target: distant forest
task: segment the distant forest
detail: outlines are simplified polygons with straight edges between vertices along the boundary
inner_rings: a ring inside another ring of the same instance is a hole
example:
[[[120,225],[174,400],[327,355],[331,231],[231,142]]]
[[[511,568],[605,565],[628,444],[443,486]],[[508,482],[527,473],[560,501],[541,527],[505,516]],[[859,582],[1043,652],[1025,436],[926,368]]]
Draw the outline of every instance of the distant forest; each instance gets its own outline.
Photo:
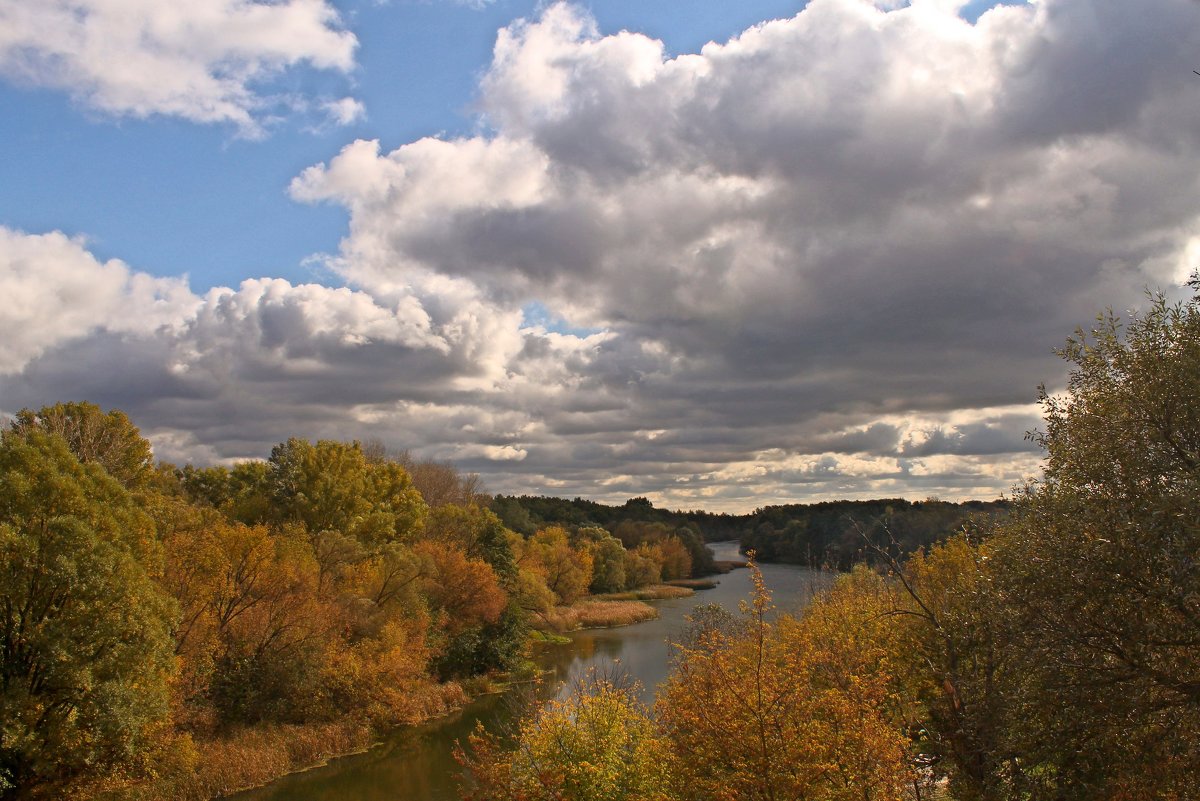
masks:
[[[629,547],[645,538],[647,528],[658,529],[663,535],[686,529],[699,535],[706,542],[739,540],[743,551],[753,550],[759,560],[847,570],[854,564],[909,554],[943,540],[966,527],[993,520],[1007,513],[1010,502],[1003,500],[954,503],[933,499],[910,501],[901,498],[860,501],[844,501],[768,506],[743,515],[720,514],[701,511],[673,511],[657,508],[645,497],[634,498],[617,507],[579,498],[571,500],[542,496],[494,496],[491,507],[509,529],[528,535],[548,525],[604,527]]]

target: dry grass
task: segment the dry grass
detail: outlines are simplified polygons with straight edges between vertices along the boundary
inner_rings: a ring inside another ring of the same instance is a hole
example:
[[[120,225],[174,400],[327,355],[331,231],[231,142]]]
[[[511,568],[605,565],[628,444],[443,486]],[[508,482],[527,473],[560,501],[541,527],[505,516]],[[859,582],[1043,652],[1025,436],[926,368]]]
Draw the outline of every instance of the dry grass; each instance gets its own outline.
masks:
[[[748,563],[742,560],[718,560],[714,562],[715,569],[720,573],[728,573],[735,569],[747,567]]]
[[[140,801],[207,801],[242,790],[264,785],[285,775],[317,766],[332,758],[366,750],[376,742],[376,727],[364,720],[342,720],[333,722],[302,724],[266,724],[229,731],[216,737],[195,742],[187,735],[175,738],[173,751],[183,755],[157,773],[156,781],[149,784],[129,785],[119,792],[95,796],[99,798],[136,799]],[[458,683],[431,684],[412,689],[402,707],[377,716],[377,722],[386,728],[400,722],[414,724],[446,715],[462,707],[470,699]]]
[[[587,600],[576,604],[574,610],[578,613],[578,628],[594,628],[623,626],[658,618],[658,610],[640,601]]]
[[[693,579],[679,579],[668,582],[672,587],[688,588],[694,590],[704,590],[716,588],[718,582],[712,579],[704,578],[695,578]]]
[[[283,775],[320,764],[332,757],[364,750],[374,743],[374,734],[367,724],[355,720],[321,724],[260,726],[239,730],[214,740],[197,742],[195,771],[190,776],[174,776],[170,787],[161,788],[159,797],[188,801],[203,801],[267,783]]]
[[[651,586],[623,592],[605,594],[593,596],[596,601],[640,601],[657,600],[687,597],[694,594],[694,589],[688,586],[673,583],[669,585],[665,584]]]
[[[628,625],[656,618],[658,614],[657,610],[645,603],[635,600],[600,600],[589,598],[578,601],[569,607],[563,606],[557,607],[544,616],[547,626],[553,630],[561,632],[584,628],[604,628]]]

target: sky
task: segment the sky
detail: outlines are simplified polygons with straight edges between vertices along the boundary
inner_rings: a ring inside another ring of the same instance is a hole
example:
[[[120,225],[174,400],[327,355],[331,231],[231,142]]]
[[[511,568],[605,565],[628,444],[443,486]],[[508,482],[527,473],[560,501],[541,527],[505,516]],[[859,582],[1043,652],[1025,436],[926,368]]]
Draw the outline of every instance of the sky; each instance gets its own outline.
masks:
[[[488,491],[621,501],[643,495],[662,507],[740,512],[771,504],[850,498],[997,498],[1038,474],[1042,456],[1025,434],[1039,427],[1038,385],[1062,392],[1068,369],[1053,350],[1107,307],[1126,318],[1158,290],[1173,298],[1200,261],[1200,22],[1197,0],[873,0],[701,2],[473,0],[0,0],[0,415],[72,399],[127,411],[162,459],[208,465],[262,457],[287,437],[371,440],[480,474]]]

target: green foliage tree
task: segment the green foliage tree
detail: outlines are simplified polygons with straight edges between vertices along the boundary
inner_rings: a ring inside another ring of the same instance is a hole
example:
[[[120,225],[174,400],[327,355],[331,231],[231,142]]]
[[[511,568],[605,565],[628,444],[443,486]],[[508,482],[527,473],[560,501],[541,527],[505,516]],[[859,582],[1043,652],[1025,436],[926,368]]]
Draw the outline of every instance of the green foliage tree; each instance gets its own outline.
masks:
[[[268,482],[269,465],[262,461],[248,461],[239,463],[230,468],[219,466],[199,468],[186,464],[177,474],[179,482],[188,498],[195,504],[212,506],[231,519],[248,524],[265,523],[271,516]]]
[[[111,476],[128,489],[138,488],[149,480],[153,471],[153,453],[149,443],[123,412],[114,409],[106,413],[97,405],[86,402],[67,402],[41,408],[36,412],[26,409],[18,413],[11,427],[16,433],[25,433],[36,429],[60,436],[74,455],[82,462],[98,464]]]
[[[1088,336],[1080,332],[1059,353],[1074,365],[1064,396],[1042,395],[1046,429],[1035,437],[1047,450],[1044,478],[1025,489],[1015,517],[1001,529],[996,558],[997,579],[1009,600],[1027,677],[1021,707],[1031,723],[1013,745],[1036,770],[1022,776],[1022,790],[1040,798],[1181,797],[1195,790],[1200,759],[1200,560],[1200,322],[1200,298],[1172,306],[1158,296],[1144,315],[1134,317],[1124,330],[1112,314],[1102,316]]]
[[[268,464],[267,484],[273,508],[281,520],[301,523],[312,537],[319,536],[324,532],[339,532],[369,544],[391,540],[412,538],[426,517],[426,506],[403,467],[392,462],[369,462],[358,444],[324,440],[315,443],[293,438],[273,448]]]
[[[62,438],[38,425],[22,425],[0,437],[0,798],[54,797],[67,784],[135,764],[151,732],[167,715],[167,685],[173,666],[170,632],[176,609],[150,578],[141,561],[155,558],[152,525],[123,487],[96,462],[82,465]]]
[[[593,570],[590,591],[594,593],[604,593],[617,592],[626,588],[625,559],[625,549],[617,539],[609,535],[602,529],[598,530],[604,533],[588,543],[593,562]]]

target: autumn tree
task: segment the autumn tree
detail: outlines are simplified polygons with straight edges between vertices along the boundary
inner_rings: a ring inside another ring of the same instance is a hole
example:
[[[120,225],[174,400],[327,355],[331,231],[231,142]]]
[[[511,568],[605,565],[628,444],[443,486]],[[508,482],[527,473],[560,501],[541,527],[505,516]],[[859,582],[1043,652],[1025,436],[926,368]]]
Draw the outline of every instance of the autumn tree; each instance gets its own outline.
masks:
[[[662,690],[657,710],[674,756],[674,785],[685,797],[699,801],[802,799],[817,801],[880,801],[900,799],[909,780],[904,735],[887,716],[891,682],[882,648],[873,643],[873,627],[883,607],[856,608],[847,598],[866,597],[842,591],[819,603],[798,621],[787,617],[772,623],[773,609],[760,573],[753,567],[754,596],[742,609],[747,619],[740,631],[723,624],[702,632],[692,645],[682,644],[675,671]]]
[[[567,531],[561,527],[554,526],[541,530],[527,543],[526,552],[537,569],[543,576],[548,587],[563,604],[570,604],[586,593],[592,577],[593,564],[591,554],[584,548],[572,548]]]
[[[478,729],[470,738],[470,749],[456,752],[470,772],[471,782],[464,797],[470,801],[670,801],[674,796],[670,789],[668,748],[644,706],[637,700],[634,688],[600,678],[579,684],[564,700],[553,700],[522,720],[512,749],[506,748],[499,738]]]
[[[11,427],[16,433],[26,433],[35,429],[61,437],[71,451],[81,462],[97,464],[116,480],[128,489],[137,488],[147,481],[153,469],[153,453],[149,443],[123,412],[114,409],[106,413],[97,405],[86,402],[68,402],[42,408],[36,412],[26,409],[18,413]]]
[[[464,507],[468,507],[479,503],[482,498],[478,474],[463,473],[451,463],[431,461],[416,461],[409,459],[403,459],[398,462],[411,474],[414,485],[431,508],[435,508],[448,504]]]
[[[504,583],[511,583],[516,578],[516,565],[507,530],[499,518],[490,510],[473,503],[465,506],[446,503],[431,509],[425,523],[425,534],[429,539],[450,544],[460,549],[470,557],[484,560],[493,568]]]
[[[440,651],[435,667],[441,679],[472,675],[503,666],[513,657],[511,641],[495,642],[516,624],[504,618],[505,614],[515,614],[515,610],[509,611],[509,600],[494,569],[485,560],[469,558],[459,547],[424,540],[415,547],[430,567],[424,579],[424,592],[436,617],[435,629],[439,634],[437,645]]]
[[[634,589],[659,583],[662,579],[662,570],[659,558],[660,554],[654,551],[650,546],[643,543],[635,548],[626,550],[624,560],[625,586],[629,589]]]
[[[1014,728],[1028,725],[1022,714],[1015,711],[1016,693],[1024,672],[1018,663],[1020,655],[1008,617],[1007,602],[995,584],[993,544],[961,534],[925,552],[919,552],[892,573],[895,581],[889,651],[891,663],[904,682],[907,698],[921,709],[908,708],[905,718],[910,730],[921,734],[914,742],[915,761],[931,769],[932,775],[947,777],[956,798],[966,801],[1000,801],[1011,797],[1012,777],[1021,770],[1021,763],[1009,745]]]
[[[669,536],[652,545],[651,549],[660,565],[661,578],[666,581],[690,577],[692,571],[692,560],[688,548],[676,536]]]
[[[167,714],[167,682],[172,669],[170,629],[175,617],[174,605],[158,590],[141,562],[155,557],[152,527],[123,486],[96,462],[81,464],[62,437],[37,425],[23,425],[0,436],[0,798],[55,797],[67,783],[130,765],[146,746],[148,734]]]
[[[1041,394],[1046,428],[1035,437],[1046,450],[1045,476],[1022,492],[1015,516],[999,531],[996,569],[1028,657],[1022,708],[1030,723],[1015,745],[1037,774],[1022,776],[1022,790],[1044,798],[1183,797],[1194,790],[1200,750],[1200,540],[1200,358],[1200,298],[1173,306],[1158,296],[1144,315],[1134,316],[1125,328],[1109,313],[1087,334],[1079,332],[1060,353],[1073,367],[1064,395]]]
[[[327,532],[338,532],[368,544],[412,537],[424,520],[426,507],[406,471],[394,462],[369,463],[358,444],[323,440],[314,443],[294,438],[274,447],[268,462],[268,484],[272,505],[281,520],[301,523],[313,538]]]
[[[331,715],[334,711],[323,705],[318,692],[320,670],[338,621],[335,607],[318,593],[318,564],[305,539],[274,535],[260,526],[235,525],[218,531],[219,547],[225,557],[212,597],[214,621],[219,633],[220,650],[214,665],[210,693],[221,719],[227,722],[295,721]]]

